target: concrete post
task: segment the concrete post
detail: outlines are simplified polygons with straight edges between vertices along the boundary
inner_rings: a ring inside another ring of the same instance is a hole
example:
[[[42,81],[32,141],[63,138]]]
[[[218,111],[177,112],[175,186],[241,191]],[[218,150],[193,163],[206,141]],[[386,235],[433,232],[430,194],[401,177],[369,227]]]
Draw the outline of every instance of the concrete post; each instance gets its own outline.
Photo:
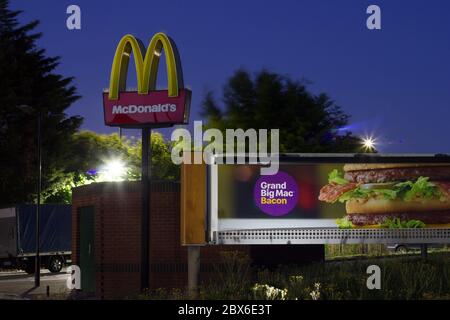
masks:
[[[194,299],[198,298],[199,281],[200,269],[200,246],[188,246],[188,286],[189,296]]]

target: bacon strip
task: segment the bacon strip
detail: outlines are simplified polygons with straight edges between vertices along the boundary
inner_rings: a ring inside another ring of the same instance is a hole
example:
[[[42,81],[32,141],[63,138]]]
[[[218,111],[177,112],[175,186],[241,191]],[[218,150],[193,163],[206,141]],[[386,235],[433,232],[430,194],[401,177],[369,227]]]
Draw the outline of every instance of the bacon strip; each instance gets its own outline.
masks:
[[[338,200],[340,196],[348,191],[355,189],[358,185],[357,183],[349,183],[341,185],[340,184],[330,183],[321,188],[318,200],[323,201],[330,203],[333,203]]]

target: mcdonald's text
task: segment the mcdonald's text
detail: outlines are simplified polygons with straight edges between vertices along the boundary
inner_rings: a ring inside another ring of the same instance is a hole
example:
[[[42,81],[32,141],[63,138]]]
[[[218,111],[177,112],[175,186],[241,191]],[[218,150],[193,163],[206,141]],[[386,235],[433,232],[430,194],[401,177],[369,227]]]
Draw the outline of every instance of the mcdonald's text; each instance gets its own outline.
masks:
[[[109,126],[131,126],[169,124],[182,124],[187,122],[187,117],[190,106],[190,91],[186,89],[181,89],[177,97],[169,97],[166,90],[158,91],[153,91],[146,95],[141,95],[136,92],[120,92],[118,100],[109,100],[107,91],[103,95],[105,124]]]
[[[164,112],[175,112],[176,110],[176,105],[174,104],[159,104],[155,105],[140,105],[138,106],[134,105],[124,106],[118,105],[114,105],[112,111],[113,114],[118,114],[139,113]]]

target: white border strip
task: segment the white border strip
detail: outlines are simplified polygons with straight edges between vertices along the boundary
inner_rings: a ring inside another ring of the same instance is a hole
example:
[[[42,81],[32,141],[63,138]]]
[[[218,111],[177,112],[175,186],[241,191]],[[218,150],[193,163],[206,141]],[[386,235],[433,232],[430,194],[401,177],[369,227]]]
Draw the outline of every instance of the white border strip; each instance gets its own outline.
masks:
[[[218,230],[222,231],[244,229],[252,229],[256,226],[260,229],[297,228],[335,228],[337,227],[335,219],[291,219],[269,218],[264,218],[260,219],[219,219]]]

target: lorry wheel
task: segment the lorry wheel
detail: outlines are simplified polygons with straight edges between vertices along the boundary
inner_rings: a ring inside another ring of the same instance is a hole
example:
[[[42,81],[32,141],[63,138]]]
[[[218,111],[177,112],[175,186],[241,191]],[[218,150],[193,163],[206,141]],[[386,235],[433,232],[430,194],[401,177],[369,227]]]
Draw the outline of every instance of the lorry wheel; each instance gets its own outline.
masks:
[[[61,271],[63,267],[64,262],[62,258],[63,257],[57,256],[51,256],[48,263],[48,270],[53,273],[57,273]]]
[[[398,253],[404,254],[408,253],[408,248],[404,245],[400,245],[396,247],[395,252]]]

